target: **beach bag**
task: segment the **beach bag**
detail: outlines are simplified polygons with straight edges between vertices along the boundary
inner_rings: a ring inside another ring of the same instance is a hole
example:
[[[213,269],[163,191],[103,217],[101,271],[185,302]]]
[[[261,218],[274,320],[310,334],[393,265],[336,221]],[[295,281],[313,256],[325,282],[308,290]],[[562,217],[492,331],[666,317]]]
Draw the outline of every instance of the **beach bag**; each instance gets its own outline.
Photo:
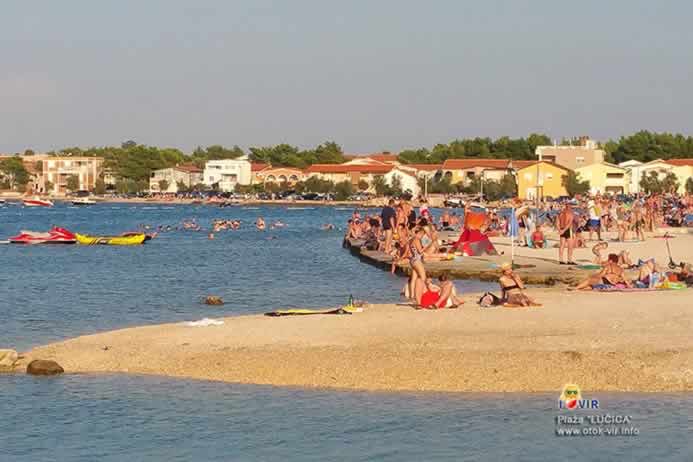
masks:
[[[502,304],[501,298],[490,292],[486,292],[479,298],[478,304],[482,307],[498,306]]]

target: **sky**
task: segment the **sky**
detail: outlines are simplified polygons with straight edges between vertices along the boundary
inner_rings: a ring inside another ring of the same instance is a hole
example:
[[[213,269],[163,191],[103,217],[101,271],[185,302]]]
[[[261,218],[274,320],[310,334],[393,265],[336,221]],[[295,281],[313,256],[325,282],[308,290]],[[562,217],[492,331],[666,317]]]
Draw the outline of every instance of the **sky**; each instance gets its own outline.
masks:
[[[108,2],[88,0],[7,0],[0,15],[0,152],[17,152],[29,148],[39,152],[73,146],[119,145],[123,141],[184,149],[212,145],[267,146],[285,142],[306,149],[328,140],[338,142],[348,154],[426,147],[464,137],[525,136],[534,131],[557,138],[587,135],[602,141],[644,129],[690,134],[693,109],[693,1],[432,0],[427,2],[403,0],[227,0],[123,0]]]

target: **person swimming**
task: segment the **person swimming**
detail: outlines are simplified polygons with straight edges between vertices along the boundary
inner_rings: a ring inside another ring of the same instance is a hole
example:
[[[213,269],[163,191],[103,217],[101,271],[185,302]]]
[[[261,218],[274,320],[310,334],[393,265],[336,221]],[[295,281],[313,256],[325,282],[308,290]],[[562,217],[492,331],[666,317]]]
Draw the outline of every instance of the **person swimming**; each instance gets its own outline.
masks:
[[[256,221],[255,225],[258,230],[263,231],[266,229],[266,225],[264,220],[262,217],[258,217]]]

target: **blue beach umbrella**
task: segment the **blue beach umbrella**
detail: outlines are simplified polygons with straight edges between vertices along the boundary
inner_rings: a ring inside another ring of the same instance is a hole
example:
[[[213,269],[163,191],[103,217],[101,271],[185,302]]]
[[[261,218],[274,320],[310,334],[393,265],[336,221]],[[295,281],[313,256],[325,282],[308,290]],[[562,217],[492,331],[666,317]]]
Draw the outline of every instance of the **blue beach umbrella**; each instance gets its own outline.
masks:
[[[511,213],[509,227],[509,234],[511,241],[511,267],[515,268],[514,267],[514,242],[515,238],[519,235],[519,226],[514,208],[512,208]]]

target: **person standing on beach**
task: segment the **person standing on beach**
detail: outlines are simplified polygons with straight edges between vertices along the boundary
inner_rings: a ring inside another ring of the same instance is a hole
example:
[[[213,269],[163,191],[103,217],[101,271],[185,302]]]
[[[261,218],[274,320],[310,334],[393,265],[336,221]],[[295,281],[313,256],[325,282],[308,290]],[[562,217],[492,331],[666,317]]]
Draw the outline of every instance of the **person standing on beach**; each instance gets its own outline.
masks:
[[[388,204],[382,209],[381,216],[382,228],[385,235],[385,244],[384,251],[389,254],[392,250],[392,240],[393,232],[396,227],[396,212],[394,208],[394,199],[389,199]]]
[[[588,201],[588,209],[589,219],[588,224],[589,240],[592,241],[593,232],[597,231],[596,232],[598,241],[601,241],[601,216],[600,212],[597,207],[597,204],[593,198]]]
[[[557,228],[560,240],[559,247],[559,264],[565,264],[574,265],[573,258],[573,253],[575,241],[574,236],[574,226],[575,216],[570,202],[566,202],[557,219]],[[567,247],[568,260],[567,263],[563,261],[564,252]]]

